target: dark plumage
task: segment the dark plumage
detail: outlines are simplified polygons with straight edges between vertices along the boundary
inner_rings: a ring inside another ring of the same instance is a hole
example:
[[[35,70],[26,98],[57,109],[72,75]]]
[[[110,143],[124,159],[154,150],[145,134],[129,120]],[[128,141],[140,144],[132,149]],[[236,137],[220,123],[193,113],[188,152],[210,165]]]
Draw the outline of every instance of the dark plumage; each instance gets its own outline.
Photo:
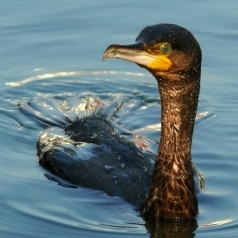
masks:
[[[110,122],[105,118],[97,116],[89,116],[84,118],[79,119],[64,127],[65,132],[69,137],[72,144],[79,147],[79,154],[75,153],[74,149],[63,146],[63,151],[60,147],[62,143],[59,138],[55,138],[50,142],[48,137],[41,136],[37,144],[37,148],[40,164],[58,175],[74,184],[103,191],[110,196],[119,196],[138,207],[145,201],[151,179],[153,168],[153,164],[151,160],[151,155],[144,153],[133,143],[126,138],[116,133]]]
[[[191,153],[192,137],[200,87],[201,59],[201,50],[199,44],[190,32],[184,28],[171,24],[159,24],[144,28],[137,38],[135,44],[126,46],[114,45],[109,46],[104,54],[104,58],[109,57],[114,57],[134,62],[150,71],[157,80],[161,99],[161,126],[162,130],[158,154],[155,164],[148,198],[142,208],[142,216],[146,219],[155,219],[159,218],[170,219],[190,219],[194,217],[198,214],[198,206],[195,192],[191,158]]]
[[[110,196],[119,196],[140,208],[143,218],[147,220],[162,219],[168,219],[177,220],[194,218],[198,213],[198,205],[195,190],[191,157],[191,150],[193,130],[199,95],[201,66],[201,51],[198,43],[191,33],[183,27],[171,24],[158,24],[144,28],[136,39],[136,43],[129,45],[110,45],[105,52],[103,58],[117,58],[134,62],[151,72],[157,81],[161,99],[161,135],[157,158],[154,165],[152,156],[144,152],[127,139],[117,134],[110,121],[102,117],[92,116],[77,120],[64,126],[64,130],[70,139],[66,141],[82,149],[82,154],[77,154],[70,148],[61,149],[59,138],[55,137],[51,140],[40,135],[37,147],[40,163],[48,169],[75,184],[104,191]]]

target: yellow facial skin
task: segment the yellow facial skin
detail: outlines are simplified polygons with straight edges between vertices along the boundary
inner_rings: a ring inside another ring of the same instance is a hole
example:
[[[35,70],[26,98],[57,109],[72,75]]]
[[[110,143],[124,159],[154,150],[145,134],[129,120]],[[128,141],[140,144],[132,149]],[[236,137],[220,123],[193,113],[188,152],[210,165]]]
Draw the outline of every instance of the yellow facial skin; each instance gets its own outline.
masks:
[[[147,65],[146,66],[147,68],[158,71],[165,71],[169,70],[169,69],[172,65],[172,63],[169,58],[165,55],[158,55],[158,56],[156,55],[153,61],[153,58],[150,63]]]
[[[157,71],[167,71],[172,66],[172,62],[171,61],[168,57],[172,50],[171,44],[167,42],[162,42],[152,45],[154,46],[148,45],[144,42],[136,42],[135,44],[129,45],[112,45],[108,47],[104,53],[103,59],[108,58],[118,58],[124,60],[133,62],[145,67],[150,70]]]
[[[172,63],[168,56],[172,50],[171,44],[167,42],[164,42],[153,45],[155,46],[152,47],[154,48],[146,47],[147,52],[148,52],[150,57],[155,59],[154,60],[152,58],[151,61],[148,65],[144,65],[148,68],[154,70],[163,71],[167,71],[172,65]]]

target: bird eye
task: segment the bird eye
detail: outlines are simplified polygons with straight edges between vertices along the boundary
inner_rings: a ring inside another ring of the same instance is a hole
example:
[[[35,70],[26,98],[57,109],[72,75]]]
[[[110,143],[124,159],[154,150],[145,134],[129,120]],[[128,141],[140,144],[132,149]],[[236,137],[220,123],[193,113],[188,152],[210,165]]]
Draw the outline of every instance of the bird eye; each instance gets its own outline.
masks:
[[[170,53],[170,52],[172,49],[171,45],[169,43],[165,43],[161,45],[160,48],[162,54],[166,54]]]

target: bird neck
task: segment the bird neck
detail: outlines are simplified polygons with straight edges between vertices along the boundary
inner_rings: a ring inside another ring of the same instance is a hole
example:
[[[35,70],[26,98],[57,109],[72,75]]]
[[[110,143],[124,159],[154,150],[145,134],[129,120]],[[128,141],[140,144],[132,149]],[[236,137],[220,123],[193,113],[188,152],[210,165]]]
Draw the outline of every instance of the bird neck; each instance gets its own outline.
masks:
[[[198,207],[194,184],[191,156],[191,150],[194,122],[197,108],[200,85],[200,77],[196,80],[192,79],[177,80],[173,81],[163,78],[157,78],[161,97],[161,113],[162,117],[161,126],[161,136],[157,158],[155,162],[149,196],[141,214],[146,218],[177,219],[190,219],[196,216],[198,212]]]
[[[166,80],[160,80],[158,81],[161,100],[161,136],[160,143],[159,152],[163,153],[176,154],[186,154],[190,156],[192,141],[193,132],[195,119],[197,108],[200,85],[198,80],[187,80],[182,83],[173,82],[169,82]]]

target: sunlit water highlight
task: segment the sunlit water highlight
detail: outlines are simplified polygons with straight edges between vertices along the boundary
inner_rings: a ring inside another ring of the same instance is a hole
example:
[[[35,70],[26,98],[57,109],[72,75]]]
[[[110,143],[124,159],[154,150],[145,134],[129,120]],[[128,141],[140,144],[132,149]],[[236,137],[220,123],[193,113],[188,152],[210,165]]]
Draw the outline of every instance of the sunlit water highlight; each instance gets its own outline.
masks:
[[[126,98],[126,109],[118,121],[123,127],[154,141],[158,141],[160,128],[159,101],[156,83],[150,75],[135,65],[116,61],[101,62],[102,53],[110,43],[131,43],[142,28],[147,25],[162,22],[170,22],[184,26],[193,32],[202,46],[203,54],[202,85],[193,143],[193,160],[197,167],[203,174],[206,184],[204,190],[198,194],[200,213],[194,226],[189,230],[188,235],[198,237],[236,237],[238,233],[237,210],[238,185],[237,144],[237,99],[237,38],[238,34],[236,30],[237,5],[235,1],[226,2],[218,0],[215,4],[211,2],[182,2],[178,5],[176,1],[157,2],[152,0],[148,5],[141,0],[135,3],[123,0],[119,2],[85,2],[71,1],[70,3],[62,1],[40,2],[20,1],[12,3],[2,3],[1,12],[1,73],[0,126],[1,140],[0,175],[2,184],[0,188],[1,200],[1,237],[156,237],[154,230],[161,230],[159,237],[169,237],[169,230],[178,229],[170,237],[186,237],[181,228],[187,227],[161,225],[159,229],[148,227],[131,205],[118,198],[109,197],[101,192],[82,188],[68,188],[57,185],[58,181],[53,181],[44,176],[47,172],[38,165],[35,147],[38,136],[45,128],[21,113],[16,104],[35,100],[44,101],[52,98],[60,102],[68,101],[70,106],[76,105],[77,99],[95,98],[106,103],[122,96]]]

